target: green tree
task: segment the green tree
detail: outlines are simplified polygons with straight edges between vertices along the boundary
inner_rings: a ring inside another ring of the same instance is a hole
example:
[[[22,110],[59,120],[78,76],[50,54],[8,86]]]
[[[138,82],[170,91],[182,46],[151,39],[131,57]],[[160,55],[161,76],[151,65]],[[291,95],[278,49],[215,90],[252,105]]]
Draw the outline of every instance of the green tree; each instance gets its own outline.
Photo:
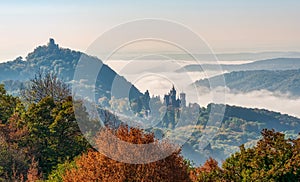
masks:
[[[55,102],[53,98],[49,97],[46,97],[36,104],[35,103],[30,106],[25,116],[25,120],[28,125],[30,136],[28,139],[28,144],[32,152],[32,154],[38,162],[42,172],[46,177],[52,169],[58,164],[63,162],[68,159],[71,159],[85,151],[89,146],[87,142],[82,135],[78,126],[76,122],[73,107],[72,98],[70,97],[65,100],[61,102]]]
[[[0,121],[3,121],[1,122],[6,123],[7,121],[14,112],[15,109],[18,103],[19,103],[18,99],[12,96],[7,94],[3,84],[0,84]]]
[[[299,154],[299,139],[297,140],[285,139],[284,134],[270,130],[264,129],[262,132],[262,139],[258,141],[257,145],[255,147],[247,149],[242,145],[240,148],[240,152],[238,152],[227,159],[223,164],[223,168],[226,173],[226,177],[228,180],[239,181],[297,181],[300,179],[299,166],[300,161]]]

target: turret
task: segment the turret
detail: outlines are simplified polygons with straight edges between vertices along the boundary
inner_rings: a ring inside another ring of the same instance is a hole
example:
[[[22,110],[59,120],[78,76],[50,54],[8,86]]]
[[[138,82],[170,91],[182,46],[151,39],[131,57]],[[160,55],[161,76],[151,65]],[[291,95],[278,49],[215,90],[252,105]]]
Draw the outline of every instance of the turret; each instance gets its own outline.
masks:
[[[186,107],[186,94],[182,92],[183,93],[180,93],[181,108],[182,107]]]
[[[48,47],[51,49],[53,48],[54,49],[58,48],[58,44],[55,44],[55,40],[52,38],[49,39]]]

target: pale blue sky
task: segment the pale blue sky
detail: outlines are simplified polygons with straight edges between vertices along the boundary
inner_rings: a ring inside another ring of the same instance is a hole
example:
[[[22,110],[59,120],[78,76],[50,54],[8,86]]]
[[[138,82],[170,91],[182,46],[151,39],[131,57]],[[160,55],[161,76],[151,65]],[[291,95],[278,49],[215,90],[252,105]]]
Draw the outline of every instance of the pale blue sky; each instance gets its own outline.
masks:
[[[104,1],[54,0],[50,1],[34,0],[13,0],[9,1],[0,1],[0,61],[11,60],[19,55],[24,56],[38,45],[45,44],[49,37],[53,37],[62,46],[83,51],[99,36],[105,31],[114,26],[128,21],[143,18],[160,18],[167,19],[181,23],[189,27],[195,32],[204,38],[216,52],[248,52],[271,51],[300,51],[300,25],[299,21],[300,17],[300,1],[296,0],[209,0],[211,1],[197,0],[182,1],[176,0],[171,1],[155,0],[123,1],[119,0],[111,1]]]

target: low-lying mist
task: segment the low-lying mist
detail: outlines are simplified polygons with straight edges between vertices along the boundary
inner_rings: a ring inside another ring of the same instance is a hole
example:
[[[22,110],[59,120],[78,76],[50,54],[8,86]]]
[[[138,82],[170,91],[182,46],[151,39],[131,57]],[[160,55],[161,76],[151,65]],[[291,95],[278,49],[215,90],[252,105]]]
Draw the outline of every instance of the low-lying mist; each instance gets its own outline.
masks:
[[[300,112],[299,108],[300,104],[300,99],[291,95],[271,92],[266,90],[258,90],[245,93],[233,91],[227,88],[210,90],[192,87],[190,86],[197,80],[217,75],[223,73],[215,72],[187,72],[177,73],[173,71],[182,66],[182,64],[172,64],[166,62],[163,64],[158,61],[148,61],[146,71],[138,72],[130,71],[130,69],[123,69],[127,66],[134,70],[134,66],[128,66],[126,61],[112,61],[107,64],[127,79],[143,92],[149,90],[151,95],[160,95],[162,100],[164,95],[168,93],[173,84],[178,92],[185,92],[187,96],[187,102],[195,103],[196,102],[205,107],[210,103],[218,103],[241,106],[243,107],[265,109],[282,113],[282,114],[286,114],[300,118]],[[153,71],[160,66],[163,66],[162,70]],[[225,92],[225,100],[217,97],[224,95]],[[141,66],[146,64],[140,63]],[[140,66],[137,63],[136,66]],[[167,66],[171,65],[171,67]]]
[[[266,109],[272,111],[279,112],[282,114],[286,114],[300,118],[300,112],[299,108],[300,104],[300,98],[292,96],[288,94],[276,93],[265,90],[258,90],[250,92],[245,93],[232,91],[228,88],[226,89],[225,100],[226,104],[230,105],[234,105],[251,108]],[[200,105],[206,105],[211,103],[211,94],[207,91],[201,90],[204,92],[199,91],[200,97]]]

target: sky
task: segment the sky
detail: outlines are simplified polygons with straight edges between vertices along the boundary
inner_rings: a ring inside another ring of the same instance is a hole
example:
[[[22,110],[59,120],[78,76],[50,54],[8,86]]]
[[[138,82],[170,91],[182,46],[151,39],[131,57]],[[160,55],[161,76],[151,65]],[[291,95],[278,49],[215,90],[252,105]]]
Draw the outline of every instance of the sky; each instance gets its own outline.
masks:
[[[82,1],[76,0],[53,0],[49,1],[37,0],[12,0],[8,1],[0,1],[0,62],[12,60],[19,56],[25,56],[39,45],[43,45],[47,43],[49,38],[52,37],[62,46],[71,48],[76,50],[85,51],[93,41],[97,39],[102,33],[119,24],[138,19],[148,18],[165,19],[180,23],[188,27],[203,38],[216,53],[237,52],[285,51],[300,51],[300,25],[299,21],[300,13],[300,0],[239,0],[212,0],[208,1],[200,0],[191,0],[187,1],[179,0],[166,1],[158,0],[153,0],[149,1],[143,0],[138,1],[136,0],[95,1],[89,0]]]

